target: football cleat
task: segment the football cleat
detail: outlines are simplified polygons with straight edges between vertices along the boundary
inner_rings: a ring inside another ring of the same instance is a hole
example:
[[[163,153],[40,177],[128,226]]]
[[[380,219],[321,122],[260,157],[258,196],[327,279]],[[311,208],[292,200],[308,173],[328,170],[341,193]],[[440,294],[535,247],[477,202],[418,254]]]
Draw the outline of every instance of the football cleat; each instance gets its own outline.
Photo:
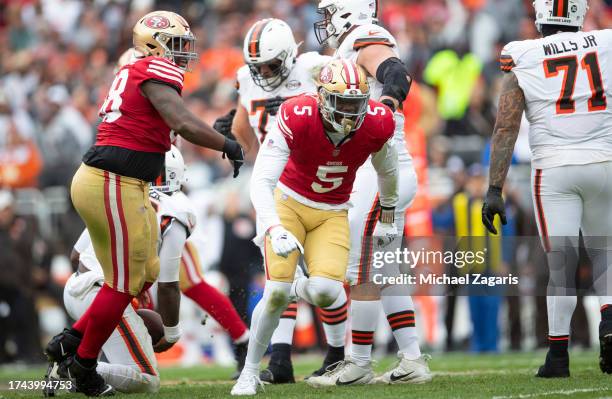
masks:
[[[63,331],[52,338],[47,345],[45,349],[45,353],[50,363],[55,362],[60,363],[66,360],[67,358],[76,354],[77,349],[81,341],[81,338],[77,337],[71,333],[70,329],[64,329]]]
[[[421,355],[419,358],[412,360],[407,359],[402,356],[394,368],[378,377],[374,378],[371,383],[376,384],[392,384],[409,383],[418,384],[430,382],[432,379],[432,375],[427,362],[432,358],[428,355]]]
[[[539,369],[535,377],[546,378],[566,378],[570,376],[569,365],[569,355],[561,356],[552,356],[550,350],[547,354],[545,362]]]
[[[236,383],[232,388],[231,393],[232,396],[249,396],[256,395],[259,388],[264,389],[263,384],[257,375],[252,374],[248,374],[242,373],[238,379]]]
[[[234,349],[235,359],[237,363],[237,367],[236,371],[232,377],[232,380],[237,380],[239,377],[241,372],[244,367],[245,362],[248,348],[248,341],[246,342],[234,345]]]
[[[599,362],[600,368],[602,372],[608,374],[612,374],[612,321],[606,320],[601,320],[599,328],[600,351]]]
[[[260,378],[262,382],[269,384],[276,384],[295,383],[294,373],[291,360],[291,346],[288,344],[273,344],[270,360],[267,368],[260,372]]]
[[[305,382],[310,386],[316,388],[333,386],[354,385],[361,385],[368,384],[374,377],[371,366],[371,364],[364,366],[359,366],[349,358],[346,359],[330,366],[326,372],[320,376],[312,376]]]
[[[341,362],[344,358],[344,346],[336,348],[337,347],[328,346],[328,350],[325,358],[322,365],[319,369],[314,371],[310,376],[306,377],[306,379],[313,377],[323,376],[326,372],[333,364],[337,364]]]
[[[111,396],[115,394],[115,391],[113,387],[105,382],[103,378],[97,373],[96,368],[97,364],[90,368],[84,366],[79,363],[75,357],[71,357],[66,362],[66,367],[69,375],[73,377],[75,382],[76,391],[84,394],[87,396]]]

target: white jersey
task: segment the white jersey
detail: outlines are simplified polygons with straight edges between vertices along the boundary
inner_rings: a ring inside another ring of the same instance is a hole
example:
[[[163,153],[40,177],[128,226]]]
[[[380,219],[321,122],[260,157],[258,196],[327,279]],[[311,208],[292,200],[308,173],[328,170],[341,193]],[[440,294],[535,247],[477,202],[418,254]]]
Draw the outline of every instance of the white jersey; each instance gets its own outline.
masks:
[[[397,43],[393,35],[380,25],[372,24],[368,24],[358,26],[350,32],[342,42],[336,51],[333,57],[353,60],[356,64],[360,50],[370,45],[387,45],[392,49],[396,57],[400,58],[400,55]],[[407,149],[404,134],[404,117],[402,113],[398,111],[394,116],[396,127],[394,135],[394,140],[398,154],[398,161],[412,161]],[[368,82],[372,99],[377,100],[381,97],[384,85],[372,76],[368,76]]]
[[[171,195],[166,194],[152,188],[149,193],[150,200],[155,210],[160,228],[160,240],[163,239],[164,232],[169,228],[172,223],[177,222],[183,225],[187,230],[187,236],[191,235],[196,225],[196,220],[195,211],[190,201],[186,195],[180,191],[176,192]]]
[[[543,169],[567,165],[580,165],[612,160],[612,111],[608,103],[612,97],[612,29],[587,32],[564,32],[538,39],[512,42],[503,48],[500,60],[502,71],[514,72],[525,95],[526,116],[530,124],[529,140],[532,153],[532,168]]]
[[[286,99],[305,93],[316,93],[316,86],[313,78],[318,67],[322,66],[332,58],[315,52],[308,52],[298,56],[288,78],[278,87],[271,91],[267,91],[256,85],[251,76],[247,65],[241,67],[237,73],[237,86],[241,105],[245,107],[249,115],[249,122],[258,137],[261,144],[265,136],[269,129],[276,124],[276,116],[270,115],[265,110],[266,101],[275,97],[282,97]]]

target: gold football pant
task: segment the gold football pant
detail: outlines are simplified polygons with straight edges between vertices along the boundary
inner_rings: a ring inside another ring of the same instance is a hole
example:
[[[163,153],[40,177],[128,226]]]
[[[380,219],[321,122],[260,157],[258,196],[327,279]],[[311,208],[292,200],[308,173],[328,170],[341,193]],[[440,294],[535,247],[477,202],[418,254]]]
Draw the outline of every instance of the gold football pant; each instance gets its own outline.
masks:
[[[274,194],[277,212],[283,227],[292,233],[303,245],[305,261],[310,276],[318,276],[344,282],[348,261],[349,247],[349,237],[348,214],[347,210],[333,211],[316,209],[300,203],[277,189]],[[266,279],[274,281],[287,282],[293,281],[299,255],[299,251],[294,251],[286,258],[276,255],[273,251],[268,237],[266,235],[264,243]]]
[[[73,178],[71,188],[71,195],[74,206],[86,225],[89,232],[96,256],[100,263],[104,273],[105,283],[117,291],[137,295],[146,283],[152,283],[157,279],[159,272],[159,260],[157,252],[158,230],[156,216],[149,199],[149,184],[138,179],[126,177],[82,164]]]

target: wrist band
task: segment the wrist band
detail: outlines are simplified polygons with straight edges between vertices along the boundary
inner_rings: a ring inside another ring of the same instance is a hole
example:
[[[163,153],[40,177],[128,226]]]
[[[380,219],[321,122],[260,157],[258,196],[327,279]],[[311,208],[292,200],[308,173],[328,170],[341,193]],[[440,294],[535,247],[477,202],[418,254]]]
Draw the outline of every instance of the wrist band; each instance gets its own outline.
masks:
[[[176,324],[178,325],[171,327],[163,326],[164,334],[164,336],[167,342],[171,343],[175,343],[176,342],[180,339],[181,335],[181,331],[180,324]]]

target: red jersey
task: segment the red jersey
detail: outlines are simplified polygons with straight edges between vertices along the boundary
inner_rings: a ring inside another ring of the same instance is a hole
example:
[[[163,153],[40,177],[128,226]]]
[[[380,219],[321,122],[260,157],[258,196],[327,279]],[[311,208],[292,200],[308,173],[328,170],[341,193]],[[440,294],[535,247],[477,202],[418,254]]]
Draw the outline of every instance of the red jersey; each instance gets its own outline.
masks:
[[[96,146],[113,146],[125,148],[136,151],[162,153],[170,150],[172,132],[153,105],[140,91],[140,85],[149,80],[155,80],[174,87],[180,94],[183,87],[184,71],[169,60],[159,57],[152,56],[138,59],[122,67],[117,73],[99,113],[103,119],[98,128]]]
[[[360,128],[348,139],[344,140],[337,146],[332,143],[325,132],[316,97],[311,95],[300,95],[283,103],[277,114],[277,122],[290,150],[289,159],[280,178],[280,182],[298,194],[312,201],[330,204],[343,204],[349,200],[358,167],[364,164],[370,155],[381,150],[385,143],[393,136],[395,124],[392,112],[385,105],[370,99],[366,116]]]

